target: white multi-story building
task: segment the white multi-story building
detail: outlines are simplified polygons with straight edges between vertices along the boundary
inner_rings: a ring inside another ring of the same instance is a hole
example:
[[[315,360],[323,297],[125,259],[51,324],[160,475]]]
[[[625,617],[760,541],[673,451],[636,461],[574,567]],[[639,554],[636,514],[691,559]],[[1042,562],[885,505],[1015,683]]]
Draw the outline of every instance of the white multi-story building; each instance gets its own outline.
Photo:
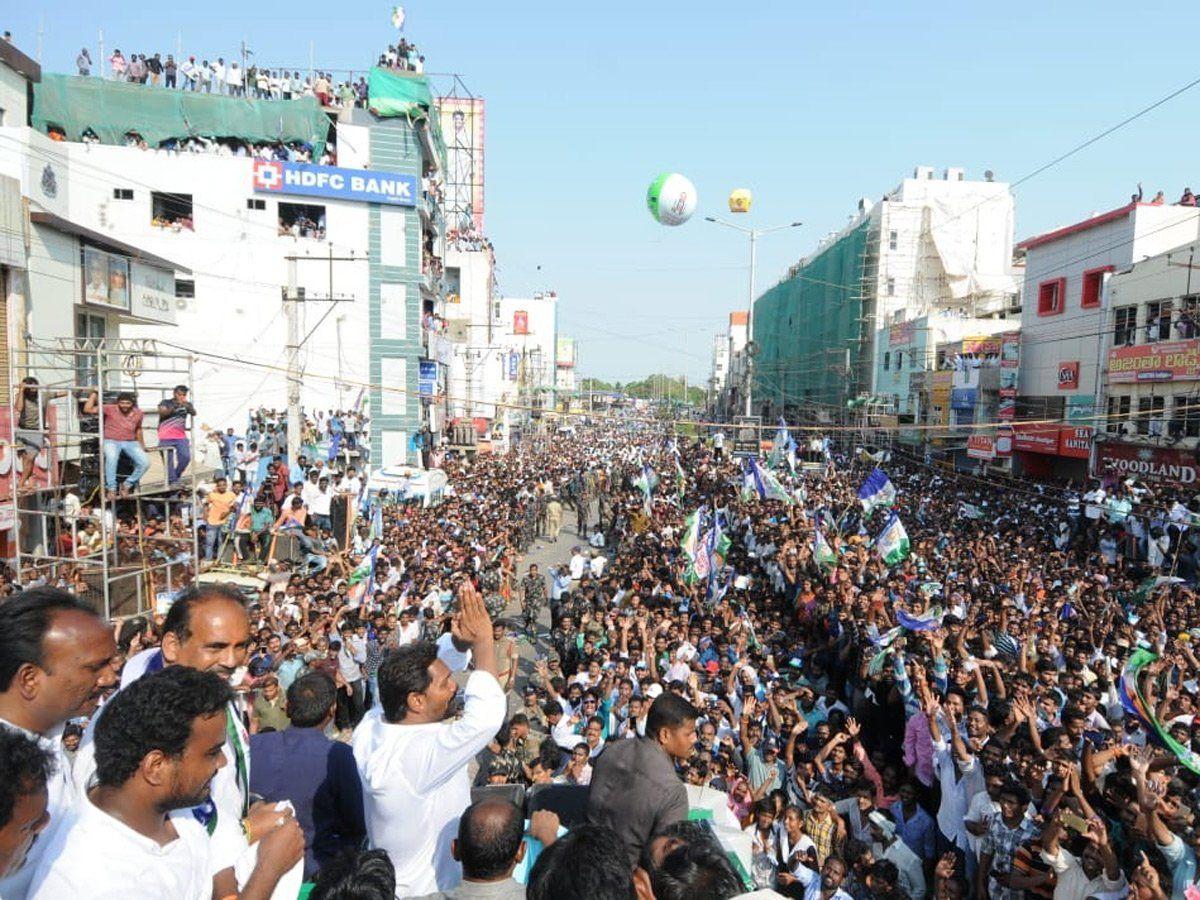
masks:
[[[193,153],[83,140],[93,124],[106,135],[145,128],[143,120],[162,123],[183,92],[92,79],[48,76],[55,81],[45,97],[98,95],[114,101],[93,123],[75,102],[58,111],[36,88],[32,128],[21,122],[0,127],[0,173],[19,175],[31,201],[31,217],[106,250],[134,247],[174,265],[178,274],[168,309],[142,308],[136,289],[126,318],[175,323],[176,329],[129,323],[120,336],[165,340],[196,355],[194,392],[199,425],[243,428],[249,408],[286,406],[287,303],[294,304],[299,325],[302,405],[310,410],[352,407],[360,397],[370,402],[373,456],[385,462],[415,461],[410,437],[422,427],[439,430],[433,407],[420,403],[420,359],[442,356],[431,318],[440,304],[442,229],[439,210],[426,198],[424,178],[436,176],[439,153],[428,130],[405,117],[379,118],[363,109],[348,109],[335,116],[306,101],[257,101],[205,96],[201,109],[212,121],[189,120],[196,129],[221,128],[220,106],[237,105],[243,120],[254,113],[284,129],[285,116],[301,117],[316,139],[337,146],[337,167],[273,161],[213,152]],[[59,336],[109,337],[103,304],[84,287],[80,292],[81,315],[53,325]],[[50,236],[37,247],[48,263],[69,262],[86,282],[98,265],[87,258],[67,260],[61,239]],[[33,269],[28,277],[36,321],[38,294],[55,290],[50,275]]]
[[[745,351],[748,339],[749,312],[742,310],[730,312],[724,338],[726,363],[723,380],[717,387],[719,398],[719,414],[724,417],[743,413],[744,408],[745,368],[747,360]]]
[[[1200,230],[1200,208],[1144,203],[1131,203],[1022,241],[1026,262],[1016,420],[1061,421],[1076,429],[1087,428],[1102,414],[1108,332],[1119,331],[1122,343],[1148,343],[1152,323],[1158,341],[1158,321],[1170,322],[1170,304],[1160,306],[1164,316],[1151,318],[1149,308],[1132,299],[1118,309],[1110,296],[1110,279],[1136,262],[1195,241]],[[1087,469],[1087,460],[1061,441],[1056,452],[1044,437],[1026,437],[1018,423],[1014,445],[1020,469],[1032,475],[1082,478]],[[1126,279],[1126,295],[1135,297],[1132,283]],[[1161,333],[1174,335],[1171,324],[1164,324]],[[1190,271],[1180,268],[1181,280]]]

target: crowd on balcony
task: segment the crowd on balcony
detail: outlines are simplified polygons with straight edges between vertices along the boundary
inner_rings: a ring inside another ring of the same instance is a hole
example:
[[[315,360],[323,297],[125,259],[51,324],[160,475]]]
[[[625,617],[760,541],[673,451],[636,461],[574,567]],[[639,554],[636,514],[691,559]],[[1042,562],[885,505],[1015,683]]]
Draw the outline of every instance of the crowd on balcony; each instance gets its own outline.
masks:
[[[473,251],[494,250],[491,240],[479,233],[472,224],[462,229],[453,229],[447,232],[446,239],[447,248],[461,251]]]
[[[378,61],[378,67],[423,74],[425,61],[424,56],[420,54],[416,46],[403,37],[396,46],[389,45],[384,53],[380,54]]]

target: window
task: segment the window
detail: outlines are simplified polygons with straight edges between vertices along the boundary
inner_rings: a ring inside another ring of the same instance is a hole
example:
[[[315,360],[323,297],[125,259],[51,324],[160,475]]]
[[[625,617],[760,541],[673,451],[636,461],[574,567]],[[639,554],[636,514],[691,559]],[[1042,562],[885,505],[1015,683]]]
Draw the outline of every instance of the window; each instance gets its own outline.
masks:
[[[895,277],[889,277],[886,281],[886,292],[888,296],[895,296]]]
[[[77,312],[75,326],[76,345],[82,349],[97,349],[106,337],[107,323],[105,316],[84,312]],[[96,368],[96,356],[89,353],[81,353],[76,356],[76,382],[82,386],[93,386],[97,385]]]
[[[889,249],[895,251],[898,246],[898,232],[892,229],[889,233]]]
[[[903,351],[896,351],[896,371],[898,372],[902,371],[903,367]]]
[[[1141,435],[1160,436],[1164,433],[1164,420],[1165,398],[1161,396],[1154,397],[1142,397],[1138,399],[1137,433]]]
[[[118,200],[134,200],[134,193],[132,189],[124,188],[113,188],[113,199]]]
[[[326,236],[326,208],[322,205],[279,202],[278,207],[278,233],[282,236],[291,236],[295,238],[309,238],[323,241]]]
[[[176,231],[187,230],[194,230],[192,195],[161,192],[152,192],[152,225]]]
[[[383,357],[381,361],[381,381],[384,387],[382,394],[380,414],[386,416],[402,416],[408,413],[408,396],[407,359],[400,357]]]
[[[1063,310],[1063,299],[1065,292],[1066,278],[1061,278],[1043,282],[1039,285],[1038,294],[1038,316],[1044,316],[1061,314]]]
[[[941,349],[936,351],[935,363],[937,371],[945,368],[946,362],[946,351]]]
[[[1173,417],[1171,425],[1171,433],[1173,437],[1182,437],[1195,438],[1200,437],[1200,396],[1190,395],[1176,395],[1173,399]]]
[[[1200,295],[1189,295],[1181,298],[1181,308],[1179,317],[1176,324],[1176,336],[1181,339],[1189,339],[1200,335]]]
[[[1117,307],[1114,311],[1114,346],[1132,346],[1135,341],[1137,322],[1137,306]]]
[[[883,358],[883,367],[884,371],[890,371],[890,351],[885,351]]]
[[[1113,270],[1113,266],[1104,266],[1083,272],[1081,302],[1081,308],[1094,308],[1100,306],[1101,294],[1105,275]]]
[[[1172,301],[1168,299],[1163,300],[1153,301],[1146,303],[1146,342],[1153,342],[1170,339]]]
[[[247,208],[251,210],[262,211],[266,210],[266,201],[259,198],[248,198],[246,202]]]
[[[1107,427],[1110,432],[1122,433],[1121,424],[1129,420],[1131,407],[1131,398],[1127,396],[1108,396]]]
[[[193,299],[195,296],[195,282],[191,279],[185,279],[175,278],[175,297],[182,299]]]

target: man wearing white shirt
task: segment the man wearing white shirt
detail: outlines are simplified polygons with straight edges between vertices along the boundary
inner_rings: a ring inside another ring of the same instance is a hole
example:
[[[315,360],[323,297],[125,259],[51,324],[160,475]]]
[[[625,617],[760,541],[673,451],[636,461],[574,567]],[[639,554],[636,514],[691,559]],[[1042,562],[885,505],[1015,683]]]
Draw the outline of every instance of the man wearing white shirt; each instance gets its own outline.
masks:
[[[77,799],[70,775],[72,765],[62,746],[61,733],[67,720],[93,713],[101,697],[116,683],[116,671],[112,663],[116,648],[112,631],[87,606],[63,590],[42,587],[27,590],[0,603],[0,727],[32,739],[56,761],[47,783],[48,825],[29,850],[24,863],[0,875],[0,896],[7,900],[25,900],[35,871],[45,855],[47,847],[64,824]]]
[[[577,581],[581,579],[588,564],[588,561],[581,551],[577,546],[569,562],[569,569],[572,580]]]
[[[505,718],[506,698],[497,680],[492,626],[481,595],[465,580],[459,592],[459,610],[452,623],[452,643],[441,647],[425,642],[413,643],[386,656],[378,674],[381,704],[368,712],[353,734],[352,745],[363,788],[365,818],[371,847],[387,850],[396,870],[395,897],[401,898],[453,889],[461,880],[461,867],[449,851],[460,817],[471,801],[467,764],[489,743]],[[460,719],[445,721],[457,688],[446,660],[449,651],[461,652],[468,647],[476,667],[466,682],[464,710]]]
[[[175,600],[163,624],[161,646],[141,652],[128,660],[121,673],[121,691],[141,678],[173,665],[215,673],[230,683],[247,663],[251,627],[240,595],[234,587],[222,584],[203,584],[189,588]],[[227,737],[223,749],[226,764],[219,769],[211,787],[211,796],[189,813],[205,825],[210,834],[210,857],[218,876],[218,897],[237,893],[236,864],[248,849],[247,833],[262,838],[274,827],[273,805],[263,803],[249,804],[250,763],[248,738],[236,698],[226,708]],[[72,776],[79,796],[87,792],[96,769],[94,734],[105,713],[106,706],[90,723],[75,758]]]
[[[66,897],[176,898],[180,900],[207,900],[214,895],[214,867],[209,836],[190,809],[208,801],[214,777],[226,763],[222,750],[226,739],[225,709],[233,694],[226,681],[214,673],[174,666],[144,677],[111,700],[95,731],[97,783],[81,798],[68,826],[57,833],[37,867],[29,896],[35,900],[56,900]],[[301,860],[304,849],[304,834],[289,811],[278,810],[279,826],[259,842],[257,862],[238,900],[267,900],[282,876]]]

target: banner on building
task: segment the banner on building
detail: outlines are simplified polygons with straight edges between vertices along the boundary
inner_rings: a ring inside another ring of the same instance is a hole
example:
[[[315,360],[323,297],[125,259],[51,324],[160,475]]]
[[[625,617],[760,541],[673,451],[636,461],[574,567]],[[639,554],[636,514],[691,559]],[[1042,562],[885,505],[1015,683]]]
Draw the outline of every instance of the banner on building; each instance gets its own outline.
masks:
[[[176,324],[175,276],[173,271],[149,265],[133,259],[130,268],[131,298],[131,313],[142,318],[165,324]]]
[[[950,398],[950,408],[957,410],[973,410],[976,406],[978,394],[978,389],[974,387],[956,387],[951,389]]]
[[[256,160],[253,168],[252,183],[254,192],[310,196],[361,202],[370,202],[415,207],[419,194],[418,178],[413,175],[373,170],[343,168],[282,161]]]
[[[1018,368],[1020,359],[1020,333],[1015,331],[1002,333],[999,337],[1001,348],[1001,367],[1006,368]]]
[[[1070,423],[1081,423],[1093,421],[1095,416],[1095,399],[1093,395],[1087,394],[1077,394],[1066,397],[1066,421]]]
[[[1108,379],[1110,383],[1154,381],[1200,380],[1200,338],[1179,341],[1166,341],[1143,345],[1113,347],[1108,354]]]
[[[912,343],[915,331],[915,322],[909,321],[893,325],[889,329],[889,347],[904,346]]]
[[[1054,424],[1029,424],[1015,423],[1014,428],[1013,448],[1018,451],[1038,453],[1048,455],[1057,455],[1059,444],[1059,426]]]
[[[1015,419],[1016,403],[1016,396],[1008,397],[1001,395],[997,409],[997,420],[1003,422],[1011,422]]]
[[[513,333],[516,335],[527,335],[529,331],[528,312],[524,310],[515,310],[513,316]]]
[[[1077,359],[1076,361],[1066,361],[1058,363],[1057,378],[1057,386],[1059,390],[1073,390],[1078,389],[1080,373],[1080,363]]]
[[[438,376],[438,362],[431,360],[419,360],[418,394],[422,397],[431,397],[435,395]]]
[[[978,357],[991,356],[1000,356],[1003,338],[999,335],[965,336],[962,341],[961,350],[962,354],[972,354]]]
[[[129,259],[120,255],[108,253],[95,247],[85,246],[83,250],[84,275],[83,280],[83,301],[88,304],[123,312],[130,312],[129,273]]]
[[[1150,447],[1109,441],[1097,444],[1095,474],[1123,479],[1133,477],[1171,486],[1187,486],[1196,484],[1198,463],[1192,451],[1167,448]]]
[[[997,428],[995,442],[995,450],[997,457],[1010,457],[1013,450],[1013,431],[1011,427],[1005,426],[1001,426]]]
[[[514,351],[510,351],[507,358],[507,373],[509,380],[517,380],[519,376],[519,355]]]
[[[556,367],[562,369],[572,369],[575,365],[575,338],[559,336],[556,341]]]
[[[1089,426],[1060,427],[1058,455],[1069,458],[1086,459],[1090,457],[1093,435],[1093,428]]]
[[[994,436],[986,434],[973,434],[968,437],[967,444],[967,456],[974,459],[989,460],[996,458],[996,440]]]

